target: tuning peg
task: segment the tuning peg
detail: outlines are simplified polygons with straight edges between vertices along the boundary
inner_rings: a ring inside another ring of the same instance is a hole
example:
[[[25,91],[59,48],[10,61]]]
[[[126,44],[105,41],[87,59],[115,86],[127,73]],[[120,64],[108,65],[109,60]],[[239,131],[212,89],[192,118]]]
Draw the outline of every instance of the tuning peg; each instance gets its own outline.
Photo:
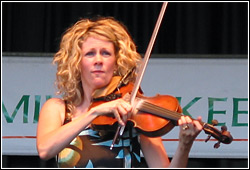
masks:
[[[210,136],[209,134],[205,140],[206,143],[211,137],[211,134]]]
[[[226,126],[222,126],[221,129],[222,132],[227,131],[227,127]]]
[[[212,125],[215,126],[218,124],[218,121],[214,119],[212,121]],[[206,143],[211,137],[211,134],[209,135],[208,136],[205,140]]]
[[[214,148],[216,148],[216,149],[220,147],[220,142],[218,142],[214,144]]]
[[[214,119],[212,121],[212,125],[215,126],[219,125],[218,124],[218,121]]]

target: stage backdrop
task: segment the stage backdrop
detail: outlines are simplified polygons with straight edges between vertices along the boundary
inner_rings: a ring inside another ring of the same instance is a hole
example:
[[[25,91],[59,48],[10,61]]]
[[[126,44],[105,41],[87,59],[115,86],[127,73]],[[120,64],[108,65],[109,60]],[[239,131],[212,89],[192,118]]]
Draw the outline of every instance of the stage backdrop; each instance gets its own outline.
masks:
[[[221,125],[226,125],[234,138],[233,142],[229,145],[223,144],[217,149],[212,148],[216,141],[212,140],[204,143],[207,136],[204,132],[200,133],[193,145],[190,155],[193,158],[248,158],[248,59],[230,59],[214,56],[211,58],[189,58],[178,55],[174,57],[170,57],[166,58],[158,58],[150,59],[141,86],[146,96],[153,96],[157,94],[168,94],[177,97],[183,109],[183,113],[191,116],[195,118],[202,116],[204,122],[211,122],[212,119],[217,119],[219,123],[218,130]],[[2,155],[37,155],[36,144],[36,131],[38,118],[41,107],[46,100],[51,97],[56,97],[54,84],[56,67],[51,64],[52,56],[48,57],[23,57],[2,57],[2,134]],[[179,127],[175,127],[172,131],[162,137],[164,144],[169,156],[173,156],[177,146]]]

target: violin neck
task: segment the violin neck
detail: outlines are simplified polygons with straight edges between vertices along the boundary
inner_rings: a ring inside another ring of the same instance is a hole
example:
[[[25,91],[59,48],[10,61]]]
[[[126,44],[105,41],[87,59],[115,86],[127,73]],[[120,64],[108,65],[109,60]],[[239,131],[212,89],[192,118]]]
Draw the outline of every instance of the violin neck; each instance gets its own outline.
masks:
[[[144,100],[140,102],[138,109],[141,111],[149,113],[153,115],[168,119],[175,121],[179,121],[177,120],[183,115],[174,111],[169,110],[164,108],[151,103]]]
[[[149,113],[153,115],[168,119],[174,121],[178,121],[183,114],[177,113],[179,112],[169,110],[151,103],[144,100],[139,104],[138,110],[139,109],[141,111]],[[200,121],[199,121],[202,126],[206,125],[207,123]],[[191,117],[189,117],[193,120],[195,120]]]

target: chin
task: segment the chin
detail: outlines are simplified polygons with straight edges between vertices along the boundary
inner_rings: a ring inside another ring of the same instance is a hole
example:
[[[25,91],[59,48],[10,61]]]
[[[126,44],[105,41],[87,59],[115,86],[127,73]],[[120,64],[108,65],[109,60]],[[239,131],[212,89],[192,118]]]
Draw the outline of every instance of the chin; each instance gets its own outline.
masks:
[[[109,82],[99,81],[94,83],[96,84],[94,85],[96,89],[99,89],[104,87],[108,85],[108,83]]]

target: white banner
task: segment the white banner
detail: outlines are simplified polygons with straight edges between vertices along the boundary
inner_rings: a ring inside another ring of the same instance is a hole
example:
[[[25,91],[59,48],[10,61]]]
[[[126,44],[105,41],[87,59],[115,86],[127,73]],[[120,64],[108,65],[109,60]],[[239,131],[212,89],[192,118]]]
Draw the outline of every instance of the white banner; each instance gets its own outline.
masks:
[[[217,150],[212,147],[217,142],[212,138],[209,142],[204,142],[207,136],[204,132],[201,132],[194,143],[189,157],[196,158],[248,158],[248,73],[248,59],[207,59],[161,58],[152,58],[149,61],[141,86],[146,96],[153,96],[157,94],[168,94],[177,97],[183,109],[184,114],[191,115],[194,119],[201,115],[204,122],[211,122],[212,118],[218,120],[220,126],[216,127],[220,130],[221,125],[226,125],[228,130],[234,138],[231,144],[221,144]],[[47,99],[55,96],[54,80],[55,80],[56,67],[51,64],[52,58],[44,57],[3,57],[2,61],[2,147],[2,155],[37,155],[36,146],[36,129],[40,108]],[[177,146],[179,127],[178,126],[162,137],[164,142],[165,147],[169,156],[172,157],[175,151]]]

